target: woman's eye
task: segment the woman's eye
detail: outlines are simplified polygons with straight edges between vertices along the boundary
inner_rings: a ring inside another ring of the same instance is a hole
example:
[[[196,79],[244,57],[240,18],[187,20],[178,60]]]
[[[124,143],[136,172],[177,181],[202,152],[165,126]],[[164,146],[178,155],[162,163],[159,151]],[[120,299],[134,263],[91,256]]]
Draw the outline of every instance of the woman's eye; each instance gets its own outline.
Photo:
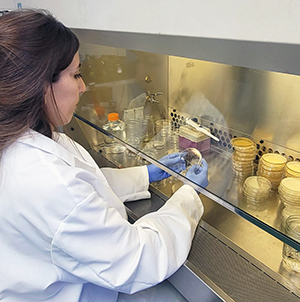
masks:
[[[73,78],[77,79],[82,78],[82,74],[80,73],[73,76],[75,77]]]

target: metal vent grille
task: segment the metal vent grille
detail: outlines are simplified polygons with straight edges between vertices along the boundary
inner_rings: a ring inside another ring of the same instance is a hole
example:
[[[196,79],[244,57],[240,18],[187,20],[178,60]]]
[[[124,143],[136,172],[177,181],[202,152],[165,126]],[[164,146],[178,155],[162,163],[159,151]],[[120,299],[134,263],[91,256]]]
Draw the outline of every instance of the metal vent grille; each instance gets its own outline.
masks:
[[[206,120],[201,120],[201,124],[206,127],[210,129],[211,133],[218,137],[220,141],[218,142],[211,140],[211,145],[226,151],[231,152],[233,151],[232,147],[230,143],[232,138],[240,136],[244,136],[250,138],[256,143],[257,151],[256,161],[258,162],[261,156],[266,153],[275,153],[284,155],[289,161],[295,160],[300,162],[300,152],[286,148],[282,146],[279,146],[271,142],[266,141],[259,138],[254,138],[246,134],[236,130],[225,127],[216,123],[211,122]],[[181,126],[186,124],[185,119],[190,116],[175,109],[170,108],[170,118],[172,126],[176,129],[179,129]]]
[[[223,291],[235,301],[242,302],[255,302],[260,301],[269,302],[300,302],[300,297],[291,291],[282,284],[277,281],[269,274],[247,259],[225,243],[199,225],[199,229],[196,233],[191,251],[188,258],[189,261]]]

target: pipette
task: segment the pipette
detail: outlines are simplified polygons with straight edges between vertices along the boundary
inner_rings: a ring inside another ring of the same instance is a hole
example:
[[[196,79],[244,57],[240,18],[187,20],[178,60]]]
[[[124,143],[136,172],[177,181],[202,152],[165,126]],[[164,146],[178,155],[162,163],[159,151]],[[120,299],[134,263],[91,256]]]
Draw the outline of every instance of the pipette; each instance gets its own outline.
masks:
[[[212,134],[207,130],[205,128],[201,127],[195,122],[191,119],[190,118],[186,118],[186,124],[190,125],[191,126],[195,129],[203,133],[217,141],[219,141],[219,138],[218,138]]]

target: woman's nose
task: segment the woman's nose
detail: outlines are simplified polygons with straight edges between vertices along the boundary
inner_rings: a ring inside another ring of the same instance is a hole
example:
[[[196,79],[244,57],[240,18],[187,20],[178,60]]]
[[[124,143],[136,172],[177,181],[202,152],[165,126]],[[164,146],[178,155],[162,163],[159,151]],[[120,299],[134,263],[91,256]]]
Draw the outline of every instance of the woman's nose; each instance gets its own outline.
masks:
[[[81,94],[85,92],[86,90],[86,86],[84,81],[81,77],[81,79],[79,87],[79,93]]]

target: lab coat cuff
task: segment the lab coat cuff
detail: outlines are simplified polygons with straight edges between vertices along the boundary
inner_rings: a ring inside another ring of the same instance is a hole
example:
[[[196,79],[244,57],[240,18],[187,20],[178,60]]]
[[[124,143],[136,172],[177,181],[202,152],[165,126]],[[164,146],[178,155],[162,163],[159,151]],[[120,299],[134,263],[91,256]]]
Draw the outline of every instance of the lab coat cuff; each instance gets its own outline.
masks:
[[[102,168],[101,170],[114,192],[115,192],[122,202],[131,201],[150,198],[150,192],[148,191],[149,183],[149,178],[147,168],[146,166],[136,166],[122,169],[110,168]]]

